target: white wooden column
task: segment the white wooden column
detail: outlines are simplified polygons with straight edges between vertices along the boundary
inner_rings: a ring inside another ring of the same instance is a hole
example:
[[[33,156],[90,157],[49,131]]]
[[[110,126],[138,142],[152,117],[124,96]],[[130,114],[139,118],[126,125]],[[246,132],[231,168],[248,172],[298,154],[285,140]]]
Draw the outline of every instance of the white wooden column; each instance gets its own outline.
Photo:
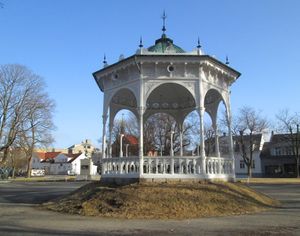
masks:
[[[205,149],[205,145],[204,128],[204,119],[203,121],[205,109],[204,107],[200,107],[198,110],[199,115],[200,119],[200,152],[202,167],[202,171],[204,175],[206,172],[206,167],[205,162],[206,164]]]
[[[180,142],[180,155],[182,158],[183,154],[183,124],[179,124],[179,128]]]
[[[104,114],[102,117],[103,121],[103,127],[102,142],[102,159],[105,159],[106,157],[105,153],[106,145],[106,127],[107,115]]]
[[[205,149],[204,130],[204,114],[205,110],[204,103],[205,97],[203,96],[207,93],[206,92],[203,87],[203,82],[206,78],[203,68],[200,63],[199,68],[199,83],[198,98],[197,104],[198,108],[197,110],[199,114],[200,126],[200,154],[201,160],[200,165],[201,167],[202,175],[206,175],[206,164]]]
[[[108,157],[112,158],[112,132],[113,126],[114,116],[113,118],[112,113],[110,110],[109,115],[109,135],[108,150]]]
[[[140,175],[144,174],[143,173],[143,154],[144,156],[143,147],[143,115],[145,110],[144,107],[139,107],[138,110],[139,120],[138,118],[139,122],[139,137],[140,135],[139,140],[139,155],[140,171]]]

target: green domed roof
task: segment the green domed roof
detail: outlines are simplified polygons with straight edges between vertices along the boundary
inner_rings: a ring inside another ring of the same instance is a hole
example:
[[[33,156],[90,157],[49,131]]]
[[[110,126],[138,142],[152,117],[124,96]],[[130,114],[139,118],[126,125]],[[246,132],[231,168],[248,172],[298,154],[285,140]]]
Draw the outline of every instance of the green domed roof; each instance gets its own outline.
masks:
[[[161,38],[156,40],[154,45],[148,48],[148,51],[152,52],[163,53],[167,52],[174,53],[184,53],[185,51],[177,45],[173,44],[173,40],[169,38],[164,34],[163,33]]]

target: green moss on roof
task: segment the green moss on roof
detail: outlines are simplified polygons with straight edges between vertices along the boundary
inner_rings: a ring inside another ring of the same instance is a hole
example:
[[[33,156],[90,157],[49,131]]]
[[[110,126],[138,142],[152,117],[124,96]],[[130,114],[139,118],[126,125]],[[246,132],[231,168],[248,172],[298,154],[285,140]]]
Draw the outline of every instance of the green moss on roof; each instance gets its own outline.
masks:
[[[148,51],[153,52],[162,53],[169,52],[180,53],[184,53],[185,51],[177,45],[173,44],[173,40],[169,38],[168,39],[164,33],[161,38],[155,41],[155,45],[152,46],[148,48]]]

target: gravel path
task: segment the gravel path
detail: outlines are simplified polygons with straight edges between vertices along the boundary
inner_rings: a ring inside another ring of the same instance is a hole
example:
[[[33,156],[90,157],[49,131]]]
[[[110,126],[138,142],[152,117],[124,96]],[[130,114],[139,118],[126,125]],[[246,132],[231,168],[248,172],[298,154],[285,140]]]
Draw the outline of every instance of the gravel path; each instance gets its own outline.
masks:
[[[167,220],[163,221],[155,220],[126,220],[88,217],[60,214],[39,209],[36,204],[49,200],[68,193],[84,184],[85,183],[56,182],[58,183],[0,183],[0,235],[221,235],[286,235],[300,235],[300,184],[282,185],[252,185],[252,187],[270,196],[278,199],[283,202],[283,207],[258,214],[224,217],[217,217],[177,221],[179,220]]]

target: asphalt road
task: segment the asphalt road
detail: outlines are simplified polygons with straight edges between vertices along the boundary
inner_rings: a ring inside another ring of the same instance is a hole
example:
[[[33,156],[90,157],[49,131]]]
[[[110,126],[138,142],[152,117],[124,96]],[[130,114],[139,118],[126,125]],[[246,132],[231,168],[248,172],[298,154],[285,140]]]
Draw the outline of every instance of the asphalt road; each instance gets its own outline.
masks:
[[[76,216],[56,213],[39,209],[36,204],[67,194],[85,183],[63,182],[57,182],[55,183],[0,183],[0,235],[221,235],[244,235],[257,235],[261,236],[278,235],[300,235],[300,184],[286,185],[252,185],[252,187],[283,202],[283,206],[280,208],[257,214],[238,216],[205,218],[189,220],[127,220]]]

